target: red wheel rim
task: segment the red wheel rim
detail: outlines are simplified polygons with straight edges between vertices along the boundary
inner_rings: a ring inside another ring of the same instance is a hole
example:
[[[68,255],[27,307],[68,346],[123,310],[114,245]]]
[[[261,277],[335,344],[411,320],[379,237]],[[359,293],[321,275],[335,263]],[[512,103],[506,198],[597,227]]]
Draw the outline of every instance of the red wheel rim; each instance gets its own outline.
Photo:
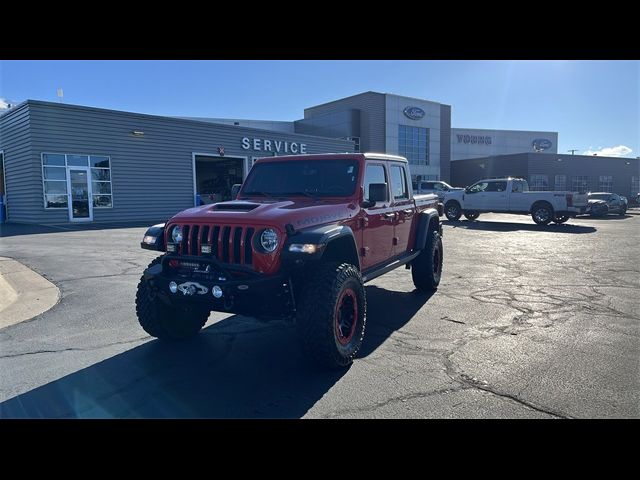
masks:
[[[345,289],[340,295],[336,304],[336,308],[334,316],[335,320],[335,334],[338,341],[341,345],[347,345],[352,339],[355,333],[358,316],[357,295],[352,289]]]

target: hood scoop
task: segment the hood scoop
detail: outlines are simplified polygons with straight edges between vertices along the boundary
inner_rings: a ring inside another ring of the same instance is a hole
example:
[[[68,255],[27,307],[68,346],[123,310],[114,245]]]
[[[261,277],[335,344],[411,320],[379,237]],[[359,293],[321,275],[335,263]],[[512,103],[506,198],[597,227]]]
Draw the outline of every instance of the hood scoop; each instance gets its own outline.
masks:
[[[232,202],[228,203],[220,203],[213,206],[210,210],[217,211],[250,211],[260,206],[260,204],[251,203],[245,202]]]

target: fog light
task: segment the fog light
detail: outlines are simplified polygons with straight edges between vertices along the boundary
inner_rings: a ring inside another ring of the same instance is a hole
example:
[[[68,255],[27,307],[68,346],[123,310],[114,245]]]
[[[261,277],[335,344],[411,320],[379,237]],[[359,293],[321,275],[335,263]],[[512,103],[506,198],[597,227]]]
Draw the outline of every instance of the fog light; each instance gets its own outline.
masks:
[[[223,296],[223,292],[221,288],[217,285],[212,287],[212,293],[214,297],[218,299],[222,297]]]
[[[170,292],[174,294],[177,292],[178,288],[176,282],[172,281],[169,284],[169,288]]]
[[[211,252],[211,245],[202,245],[201,248],[201,253],[206,254],[210,254]]]

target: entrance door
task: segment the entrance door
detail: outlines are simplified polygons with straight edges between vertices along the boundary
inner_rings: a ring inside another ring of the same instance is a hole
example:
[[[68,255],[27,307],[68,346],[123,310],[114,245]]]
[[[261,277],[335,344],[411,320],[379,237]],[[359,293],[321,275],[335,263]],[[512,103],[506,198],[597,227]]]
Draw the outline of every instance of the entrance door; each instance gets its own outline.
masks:
[[[91,198],[90,168],[81,167],[68,168],[68,191],[70,196],[69,207],[69,221],[93,221],[93,208]]]

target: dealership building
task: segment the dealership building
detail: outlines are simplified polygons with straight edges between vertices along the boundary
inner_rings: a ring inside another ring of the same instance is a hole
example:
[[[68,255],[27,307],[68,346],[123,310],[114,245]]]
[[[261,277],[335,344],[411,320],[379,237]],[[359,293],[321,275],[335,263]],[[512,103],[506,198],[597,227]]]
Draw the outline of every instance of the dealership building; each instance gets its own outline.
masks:
[[[5,201],[8,221],[25,223],[56,224],[71,222],[162,221],[179,211],[197,204],[229,199],[232,184],[242,182],[256,158],[279,155],[350,152],[380,152],[404,156],[409,160],[413,180],[442,180],[462,185],[478,180],[477,175],[490,171],[508,171],[521,176],[546,174],[538,170],[557,164],[541,161],[547,157],[562,158],[567,156],[557,155],[558,133],[546,131],[491,130],[472,128],[451,128],[451,106],[428,100],[375,92],[364,93],[306,108],[302,119],[290,121],[159,116],[40,101],[28,100],[0,115],[0,191]],[[584,167],[565,160],[565,166],[578,169],[564,172],[549,169],[547,184],[552,189],[557,175],[566,175],[568,183]],[[591,175],[606,176],[610,164],[604,157],[593,157],[598,169]],[[637,182],[637,175],[631,172],[619,184]]]
[[[457,161],[452,163],[451,174],[451,183],[455,186],[467,186],[481,179],[513,176],[527,179],[531,190],[566,190],[584,193],[589,192],[614,192],[632,199],[640,190],[640,159],[636,158],[534,153],[520,153],[516,154],[492,156]]]

